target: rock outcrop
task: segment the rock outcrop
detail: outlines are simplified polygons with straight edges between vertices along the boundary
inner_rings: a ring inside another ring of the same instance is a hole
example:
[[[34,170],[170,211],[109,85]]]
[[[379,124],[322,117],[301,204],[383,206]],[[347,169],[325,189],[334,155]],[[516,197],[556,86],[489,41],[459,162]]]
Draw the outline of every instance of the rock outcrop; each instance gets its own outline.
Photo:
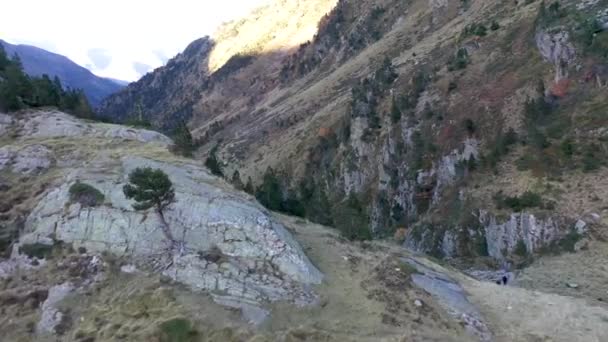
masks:
[[[525,250],[518,251],[518,253],[534,253],[558,240],[568,233],[570,226],[562,219],[549,217],[544,219],[529,213],[514,213],[506,220],[501,222],[488,213],[482,212],[480,216],[480,220],[484,227],[489,256],[499,260],[503,260],[510,254],[514,253],[518,247],[525,246]]]
[[[18,245],[35,244],[52,244],[61,241],[94,253],[108,252],[131,259],[140,264],[144,269],[157,271],[192,288],[208,291],[220,302],[244,308],[253,313],[252,321],[259,322],[264,312],[257,308],[267,301],[285,300],[303,304],[314,302],[315,297],[308,285],[321,283],[322,275],[311,263],[288,231],[248,195],[237,192],[192,161],[177,158],[167,152],[168,138],[157,133],[114,125],[86,123],[59,112],[31,113],[18,121],[20,136],[15,145],[5,146],[6,150],[17,151],[11,163],[13,172],[23,173],[25,169],[38,169],[30,159],[45,160],[41,157],[26,159],[21,151],[26,149],[50,152],[53,147],[56,158],[64,163],[44,164],[45,168],[52,167],[59,177],[31,210]],[[170,177],[175,189],[175,202],[165,211],[165,217],[175,238],[183,243],[183,252],[175,254],[167,251],[167,242],[160,228],[161,221],[155,212],[136,212],[132,207],[133,203],[124,196],[122,188],[127,181],[129,173],[139,167],[149,167],[162,170]],[[77,181],[91,185],[105,195],[104,204],[86,208],[77,202],[71,202],[69,188]],[[54,146],[45,147],[34,142],[53,137],[69,147],[70,155],[66,155]],[[123,144],[116,144],[117,140],[130,143],[131,149],[126,153]],[[67,162],[68,158],[76,158],[87,154],[86,160]],[[154,159],[142,156],[156,150]]]
[[[543,58],[554,66],[555,70],[555,83],[568,76],[568,67],[573,61],[576,56],[576,51],[573,45],[570,41],[570,36],[568,32],[563,31],[552,33],[542,31],[537,33],[535,38],[538,49]]]

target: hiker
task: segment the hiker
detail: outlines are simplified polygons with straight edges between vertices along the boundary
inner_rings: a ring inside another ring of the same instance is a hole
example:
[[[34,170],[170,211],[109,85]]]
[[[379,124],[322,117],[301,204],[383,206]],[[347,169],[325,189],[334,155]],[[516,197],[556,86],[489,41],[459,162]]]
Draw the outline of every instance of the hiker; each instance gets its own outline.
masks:
[[[503,275],[502,280],[503,285],[507,285],[508,279],[507,275]]]

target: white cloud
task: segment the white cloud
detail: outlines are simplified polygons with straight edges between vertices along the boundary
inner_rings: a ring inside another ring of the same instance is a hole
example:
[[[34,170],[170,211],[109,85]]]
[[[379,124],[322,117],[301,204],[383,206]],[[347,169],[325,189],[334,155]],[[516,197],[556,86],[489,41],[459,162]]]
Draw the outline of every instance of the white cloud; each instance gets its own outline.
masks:
[[[2,20],[0,20],[0,38],[13,43],[22,43],[34,45],[65,55],[81,65],[92,65],[97,75],[133,81],[140,76],[134,68],[135,63],[148,65],[154,68],[160,66],[164,62],[162,56],[173,56],[184,49],[191,41],[206,35],[210,35],[220,23],[242,16],[265,0],[222,0],[218,1],[162,0],[52,0],[5,0],[2,6]],[[103,69],[96,68],[89,55],[90,49],[104,49],[111,55],[111,63]]]

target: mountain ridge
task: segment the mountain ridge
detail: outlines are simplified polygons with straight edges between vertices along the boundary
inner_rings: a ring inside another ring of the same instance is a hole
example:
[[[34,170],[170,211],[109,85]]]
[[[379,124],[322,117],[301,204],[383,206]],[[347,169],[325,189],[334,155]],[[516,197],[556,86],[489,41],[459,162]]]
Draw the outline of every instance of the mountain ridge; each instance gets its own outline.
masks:
[[[323,2],[329,11],[318,11],[312,20],[318,32],[300,45],[265,50],[265,31],[257,53],[232,49],[222,68],[181,84],[191,92],[187,102],[158,88],[153,104],[179,102],[181,115],[165,104],[143,113],[160,127],[178,117],[187,121],[200,146],[198,157],[205,158],[211,150],[224,162],[227,176],[236,170],[263,190],[266,181],[279,187],[282,205],[297,203],[307,217],[321,223],[341,225],[340,230],[350,230],[343,218],[354,215],[357,222],[368,222],[347,234],[385,236],[402,228],[408,230],[407,246],[442,257],[489,256],[500,261],[542,251],[549,246],[570,246],[587,234],[585,229],[572,233],[573,225],[605,225],[604,220],[588,220],[590,214],[603,216],[601,202],[572,205],[571,199],[583,195],[571,188],[580,178],[585,185],[607,172],[600,161],[608,151],[593,123],[603,122],[598,115],[605,103],[601,95],[607,80],[605,16],[600,15],[607,1],[580,4],[565,0],[556,5],[534,2],[468,1],[464,2],[368,0],[363,3],[345,0]],[[116,96],[103,103],[104,113],[128,112],[134,101]],[[191,63],[209,66],[209,52],[189,56]],[[264,26],[283,27],[269,11]],[[242,20],[255,27],[261,12]],[[186,80],[187,71],[174,69],[178,79]],[[227,36],[238,41],[241,32],[232,29]],[[302,8],[293,7],[295,18]],[[582,130],[597,138],[587,139]]]
[[[64,86],[74,89],[82,89],[93,107],[97,107],[103,99],[119,90],[128,84],[123,81],[110,79],[97,76],[87,69],[75,63],[65,56],[45,50],[35,46],[22,44],[12,45],[0,39],[0,43],[4,48],[8,56],[12,56],[16,53],[20,58],[26,73],[31,76],[41,76],[46,73],[52,78],[58,76]]]

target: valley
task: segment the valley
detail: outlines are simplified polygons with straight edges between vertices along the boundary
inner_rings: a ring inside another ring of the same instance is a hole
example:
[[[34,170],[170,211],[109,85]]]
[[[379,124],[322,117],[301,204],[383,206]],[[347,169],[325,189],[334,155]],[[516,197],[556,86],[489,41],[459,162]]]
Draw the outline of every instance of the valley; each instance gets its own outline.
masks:
[[[48,78],[22,77],[19,63],[0,58],[0,329],[7,332],[0,340],[23,341],[607,341],[608,332],[608,1],[388,0],[272,0],[238,20],[222,24],[214,34],[194,41],[168,63],[107,97],[93,111],[78,90],[65,91]]]

